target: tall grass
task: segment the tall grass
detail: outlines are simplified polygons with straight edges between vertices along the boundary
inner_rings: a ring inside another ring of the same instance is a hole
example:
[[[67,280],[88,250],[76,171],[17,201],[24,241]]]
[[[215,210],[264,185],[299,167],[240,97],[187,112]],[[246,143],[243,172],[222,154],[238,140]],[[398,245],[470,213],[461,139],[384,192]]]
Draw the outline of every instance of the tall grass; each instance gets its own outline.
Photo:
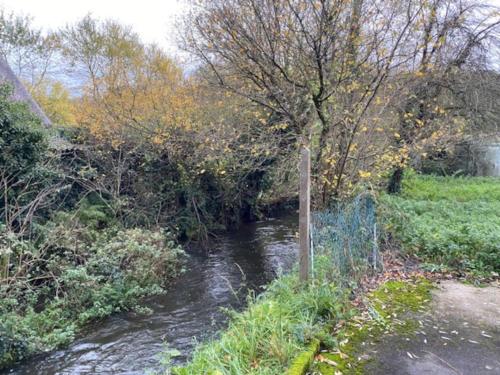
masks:
[[[250,298],[247,309],[241,313],[232,312],[229,327],[218,338],[203,344],[196,349],[191,360],[186,366],[173,369],[173,373],[178,375],[205,374],[243,374],[282,375],[300,350],[305,349],[310,341],[323,335],[326,327],[344,316],[346,293],[332,281],[327,271],[331,262],[319,257],[316,261],[318,276],[309,286],[300,285],[295,272],[289,275],[282,276],[270,284],[266,291],[256,298]]]
[[[417,176],[412,175],[406,181],[401,196],[389,196],[385,195],[381,197],[381,211],[385,221],[387,231],[399,240],[404,250],[419,256],[425,261],[463,271],[486,272],[500,272],[500,179],[495,178],[449,177]]]

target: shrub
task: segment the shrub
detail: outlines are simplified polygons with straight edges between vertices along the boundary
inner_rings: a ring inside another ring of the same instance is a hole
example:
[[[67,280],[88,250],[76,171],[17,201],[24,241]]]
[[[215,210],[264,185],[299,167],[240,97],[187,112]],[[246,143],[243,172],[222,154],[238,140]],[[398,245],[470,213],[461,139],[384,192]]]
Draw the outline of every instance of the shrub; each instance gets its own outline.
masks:
[[[21,172],[26,173],[33,169],[42,158],[47,150],[47,141],[40,121],[30,110],[27,104],[19,102],[13,102],[10,98],[13,90],[11,86],[2,84],[0,87],[0,166],[4,172],[13,176],[17,175]]]
[[[53,220],[37,230],[44,235],[35,242],[10,237],[0,242],[20,261],[13,269],[17,277],[0,285],[0,367],[37,352],[49,350],[71,342],[80,327],[91,320],[102,318],[115,312],[137,308],[141,297],[162,292],[168,280],[179,272],[179,265],[183,252],[176,243],[171,232],[163,230],[127,229],[112,226],[99,230],[83,225],[77,213],[58,213]]]
[[[159,231],[152,231],[135,228],[135,229],[120,230],[105,243],[92,247],[92,252],[96,252],[94,258],[89,261],[89,267],[97,274],[112,278],[117,273],[122,274],[128,283],[135,283],[141,286],[155,284],[160,285],[177,273],[177,260],[182,251],[173,238],[171,232]]]

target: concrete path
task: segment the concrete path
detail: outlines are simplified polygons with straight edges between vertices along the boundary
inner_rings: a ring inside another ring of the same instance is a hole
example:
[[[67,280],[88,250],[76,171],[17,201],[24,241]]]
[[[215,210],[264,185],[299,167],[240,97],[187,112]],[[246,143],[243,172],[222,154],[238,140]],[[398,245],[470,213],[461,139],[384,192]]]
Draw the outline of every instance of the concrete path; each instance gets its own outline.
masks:
[[[364,356],[374,359],[366,366],[366,374],[385,375],[483,375],[500,374],[500,286],[492,286],[479,288],[452,281],[441,282],[433,293],[433,300],[428,312],[416,315],[415,318],[419,325],[416,335],[395,334],[386,336],[378,343],[373,346],[368,344]]]

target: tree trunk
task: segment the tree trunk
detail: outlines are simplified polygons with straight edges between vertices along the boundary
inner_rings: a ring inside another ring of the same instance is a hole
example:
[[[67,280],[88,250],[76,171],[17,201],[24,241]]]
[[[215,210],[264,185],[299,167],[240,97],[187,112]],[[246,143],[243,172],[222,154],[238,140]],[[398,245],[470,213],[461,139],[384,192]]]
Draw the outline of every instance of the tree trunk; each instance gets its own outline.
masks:
[[[401,192],[403,178],[403,174],[404,170],[402,167],[397,167],[393,172],[390,178],[387,190],[389,194],[397,194]]]

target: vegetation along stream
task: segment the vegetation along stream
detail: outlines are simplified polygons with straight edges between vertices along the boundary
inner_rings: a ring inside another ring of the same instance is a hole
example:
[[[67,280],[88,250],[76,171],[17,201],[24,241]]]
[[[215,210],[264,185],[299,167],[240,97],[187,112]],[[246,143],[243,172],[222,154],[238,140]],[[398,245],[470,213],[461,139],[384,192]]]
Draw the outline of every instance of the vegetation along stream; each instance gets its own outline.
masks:
[[[188,358],[195,339],[199,341],[211,336],[225,323],[225,315],[221,308],[226,307],[240,308],[249,290],[258,290],[281,272],[290,269],[296,256],[296,239],[297,219],[295,215],[288,215],[277,219],[273,219],[243,226],[236,232],[221,236],[211,252],[191,250],[186,272],[178,278],[165,295],[152,298],[145,303],[153,312],[149,316],[130,313],[117,315],[90,326],[84,335],[67,348],[45,355],[35,357],[6,373],[19,375],[36,374],[40,375],[85,374],[144,374],[148,369],[155,370],[160,366],[159,354],[168,346],[181,352],[174,362],[181,363]]]

